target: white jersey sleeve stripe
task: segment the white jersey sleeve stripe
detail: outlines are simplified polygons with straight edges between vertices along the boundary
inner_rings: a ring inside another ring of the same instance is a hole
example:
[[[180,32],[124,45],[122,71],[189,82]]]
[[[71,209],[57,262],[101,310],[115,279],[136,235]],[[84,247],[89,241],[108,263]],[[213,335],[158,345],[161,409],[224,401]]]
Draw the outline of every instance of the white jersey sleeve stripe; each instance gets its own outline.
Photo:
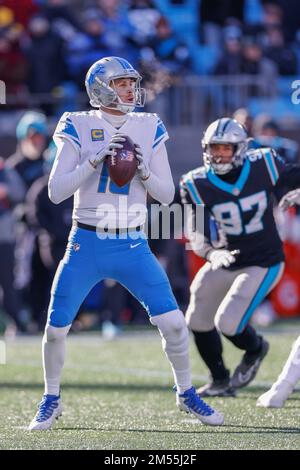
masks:
[[[59,123],[55,132],[54,137],[64,137],[72,143],[75,143],[77,148],[81,146],[79,137],[75,127],[72,121],[68,116],[66,119],[61,119]]]
[[[159,118],[157,122],[157,126],[156,131],[152,148],[155,148],[160,142],[165,141],[168,139],[168,134],[166,129],[163,123],[160,118]]]

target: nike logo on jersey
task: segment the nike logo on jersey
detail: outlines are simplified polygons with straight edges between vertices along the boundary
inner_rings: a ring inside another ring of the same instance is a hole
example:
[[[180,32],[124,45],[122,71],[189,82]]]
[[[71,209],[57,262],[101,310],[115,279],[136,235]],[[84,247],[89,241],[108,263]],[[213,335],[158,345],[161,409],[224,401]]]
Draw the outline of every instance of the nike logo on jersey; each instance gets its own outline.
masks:
[[[130,248],[134,248],[142,244],[140,243],[136,243],[138,244],[132,244],[131,243]]]

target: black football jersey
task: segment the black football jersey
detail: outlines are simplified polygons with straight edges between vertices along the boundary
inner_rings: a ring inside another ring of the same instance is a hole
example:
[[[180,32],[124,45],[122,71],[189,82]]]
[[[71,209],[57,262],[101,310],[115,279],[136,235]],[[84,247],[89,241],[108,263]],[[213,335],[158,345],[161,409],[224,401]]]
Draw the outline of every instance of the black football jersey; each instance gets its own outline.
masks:
[[[283,261],[284,257],[282,245],[275,222],[273,213],[274,197],[280,197],[285,193],[300,186],[300,165],[287,164],[270,148],[261,148],[249,151],[242,167],[221,176],[214,173],[212,169],[208,169],[203,166],[191,171],[183,176],[181,180],[181,194],[183,202],[191,204],[195,211],[196,205],[203,205],[205,209],[205,219],[213,218],[225,236],[227,250],[239,250],[235,263],[228,269],[236,269],[247,266],[255,266],[268,267]],[[205,236],[210,242],[209,223],[205,222]]]

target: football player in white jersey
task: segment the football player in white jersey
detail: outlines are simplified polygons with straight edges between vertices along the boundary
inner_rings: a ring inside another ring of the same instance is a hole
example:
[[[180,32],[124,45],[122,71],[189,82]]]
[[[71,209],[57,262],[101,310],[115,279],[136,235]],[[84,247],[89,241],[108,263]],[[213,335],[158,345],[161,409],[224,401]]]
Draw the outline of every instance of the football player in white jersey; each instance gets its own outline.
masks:
[[[270,389],[259,397],[257,401],[257,406],[269,408],[280,408],[284,406],[285,402],[292,393],[297,383],[300,379],[300,335],[294,343],[291,352],[279,376]],[[284,210],[293,205],[300,205],[300,189],[296,189],[291,191],[284,196],[280,202],[279,207]]]
[[[257,401],[257,406],[269,408],[281,408],[284,406],[285,402],[292,393],[297,383],[300,379],[300,335],[295,342],[288,358],[281,372],[276,381],[269,390],[260,396]]]
[[[172,367],[176,389],[176,403],[180,409],[193,414],[204,424],[219,425],[223,423],[223,416],[205,403],[196,393],[191,383],[189,360],[189,337],[183,314],[179,309],[171,289],[167,276],[149,248],[143,228],[146,216],[146,200],[147,192],[160,203],[170,204],[174,196],[174,187],[165,144],[168,134],[158,115],[132,112],[136,106],[143,106],[146,92],[140,87],[141,76],[126,60],[116,57],[106,57],[91,66],[86,77],[86,87],[91,105],[97,109],[88,112],[64,113],[53,136],[58,149],[56,159],[49,180],[49,198],[57,204],[74,194],[73,226],[71,230],[65,255],[58,268],[52,287],[47,323],[43,340],[43,356],[45,392],[37,413],[29,426],[29,430],[45,430],[50,428],[55,418],[61,416],[60,378],[64,361],[66,336],[82,302],[92,287],[101,280],[107,278],[113,279],[124,285],[144,306],[152,324],[157,326],[162,338],[163,348]],[[134,179],[121,189],[110,180],[106,163],[106,156],[115,155],[116,148],[122,148],[125,134],[135,142],[139,163]]]

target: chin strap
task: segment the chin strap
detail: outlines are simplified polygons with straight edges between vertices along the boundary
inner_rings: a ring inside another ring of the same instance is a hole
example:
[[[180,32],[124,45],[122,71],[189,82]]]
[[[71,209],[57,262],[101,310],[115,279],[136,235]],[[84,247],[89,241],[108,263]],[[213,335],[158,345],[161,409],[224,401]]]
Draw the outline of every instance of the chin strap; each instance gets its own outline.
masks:
[[[117,100],[118,102],[116,104],[116,109],[117,109],[122,112],[128,113],[133,111],[136,106],[135,102],[131,104],[130,103],[126,103],[122,102],[121,98],[118,96],[117,95]]]
[[[228,173],[234,169],[235,168],[233,164],[232,163],[220,164],[222,163],[218,164],[215,163],[211,165],[213,169],[216,174],[224,174]],[[225,168],[227,165],[228,167],[227,169]],[[223,171],[222,168],[222,166],[223,167]],[[219,166],[220,168],[217,167]]]

